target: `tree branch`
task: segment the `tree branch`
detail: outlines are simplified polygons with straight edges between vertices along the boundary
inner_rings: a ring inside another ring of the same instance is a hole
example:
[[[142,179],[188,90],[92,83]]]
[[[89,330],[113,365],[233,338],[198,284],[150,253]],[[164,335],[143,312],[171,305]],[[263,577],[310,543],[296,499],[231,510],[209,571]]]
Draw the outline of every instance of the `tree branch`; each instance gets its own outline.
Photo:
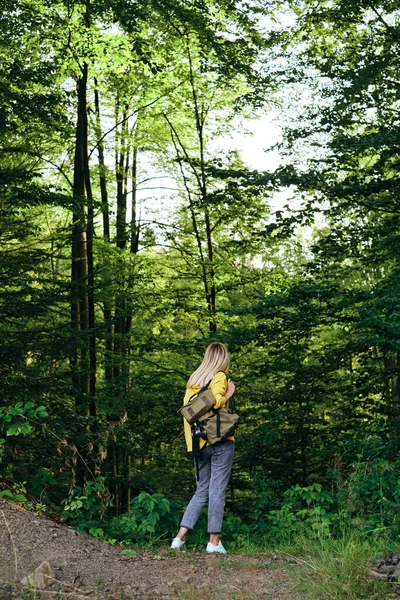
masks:
[[[89,159],[95,150],[99,145],[105,138],[107,136],[113,131],[120,125],[136,114],[140,111],[145,109],[155,104],[163,98],[167,96],[184,84],[186,80],[183,80],[173,88],[164,93],[146,104],[139,107],[125,117],[120,121],[115,124],[111,129],[104,133],[100,139],[95,145],[90,152],[88,157]]]

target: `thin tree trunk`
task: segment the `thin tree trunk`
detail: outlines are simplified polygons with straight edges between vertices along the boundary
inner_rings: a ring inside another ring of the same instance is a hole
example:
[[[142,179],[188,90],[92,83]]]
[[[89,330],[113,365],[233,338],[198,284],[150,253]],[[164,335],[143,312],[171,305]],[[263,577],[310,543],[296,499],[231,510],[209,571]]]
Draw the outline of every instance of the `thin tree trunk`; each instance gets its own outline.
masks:
[[[137,200],[137,176],[138,154],[137,146],[134,139],[132,154],[131,183],[132,187],[131,191],[132,203],[131,215],[130,232],[130,250],[132,254],[137,254],[139,245],[139,229],[137,221],[137,208],[136,204]],[[125,333],[128,337],[128,349],[127,356],[129,365],[131,341],[130,335],[132,326],[133,314],[133,309],[130,304],[127,311],[125,325]],[[127,288],[132,289],[134,282],[132,277],[130,276]],[[129,378],[129,372],[128,374],[128,380]]]
[[[117,517],[120,513],[120,507],[121,509],[120,500],[120,491],[119,478],[119,474],[118,463],[119,465],[118,456],[118,448],[115,441],[113,447],[113,473],[115,481],[115,508]]]
[[[96,118],[96,131],[99,166],[99,178],[101,195],[103,224],[103,237],[106,242],[110,243],[110,232],[109,205],[107,185],[106,168],[104,157],[104,146],[102,140],[102,133],[100,107],[100,101],[98,89],[98,83],[95,77],[94,84],[94,98]],[[104,319],[107,328],[106,332],[105,349],[106,353],[104,361],[105,367],[105,377],[106,381],[111,381],[113,376],[112,371],[112,364],[111,359],[113,347],[112,336],[113,336],[112,319],[112,307],[109,301],[104,301],[103,305]]]
[[[96,388],[97,378],[96,336],[95,329],[95,292],[94,269],[93,244],[94,230],[94,221],[93,200],[87,150],[85,154],[86,160],[86,166],[85,170],[86,180],[86,187],[88,203],[87,236],[87,259],[88,281],[88,315],[89,337],[89,390],[90,394],[89,409],[89,414],[94,417],[97,417],[97,409],[95,400],[97,392]],[[87,148],[87,138],[86,140],[86,150]]]
[[[204,107],[199,105],[199,101],[197,93],[190,48],[190,42],[188,34],[186,39],[187,45],[187,51],[189,63],[189,77],[191,85],[196,126],[199,144],[200,158],[200,173],[196,173],[196,177],[199,186],[202,199],[206,230],[207,253],[208,259],[208,276],[209,286],[208,303],[210,318],[209,326],[210,332],[214,333],[217,331],[216,314],[216,300],[217,296],[216,292],[215,277],[214,246],[212,235],[212,231],[207,203],[207,179],[205,165],[205,155],[204,132],[205,114]]]
[[[131,225],[130,232],[131,236],[130,241],[130,245],[131,253],[137,254],[139,246],[139,229],[137,221],[137,170],[138,152],[137,145],[138,144],[134,143],[132,161],[132,202]],[[136,133],[137,131],[137,124],[136,126]]]
[[[129,167],[128,118],[129,107],[125,105],[122,115],[123,116],[119,137],[119,141],[116,158],[117,205],[116,228],[116,243],[118,248],[125,250],[127,243],[127,180]],[[117,386],[119,390],[126,389],[126,381],[118,381],[121,377],[121,373],[125,373],[125,352],[126,342],[125,338],[126,322],[126,299],[123,293],[116,297],[115,312],[114,341],[114,349],[115,359],[113,371],[114,378],[117,379]]]
[[[104,157],[104,145],[102,141],[101,114],[100,116],[100,104],[97,79],[95,77],[94,82],[94,97],[96,120],[96,131],[99,167],[99,177],[101,196],[103,223],[103,235],[105,240],[109,242],[110,240],[109,204],[108,197],[107,184],[106,169]]]
[[[72,326],[76,333],[82,333],[79,337],[80,349],[75,352],[73,361],[74,371],[78,370],[80,394],[77,403],[78,410],[84,414],[96,415],[95,397],[96,393],[96,350],[94,312],[94,280],[93,257],[93,205],[89,170],[88,143],[87,95],[88,73],[88,64],[86,60],[82,65],[81,76],[77,82],[77,94],[78,98],[74,164],[73,195],[72,252],[72,297],[71,308]],[[90,27],[90,1],[86,1],[85,27]],[[87,223],[85,221],[87,207],[88,208]],[[76,373],[73,377],[77,383]]]
[[[88,309],[87,276],[87,246],[85,216],[86,210],[85,156],[87,133],[86,93],[87,86],[88,64],[84,63],[81,77],[77,83],[78,100],[74,166],[73,195],[72,250],[72,292],[71,313],[72,327],[77,334],[78,341],[78,331],[87,331],[89,326]],[[73,375],[74,384],[78,383],[80,391],[76,406],[82,411],[83,398],[89,391],[89,366],[87,362],[87,349],[85,345],[84,336],[79,336],[81,340],[80,348],[75,351],[73,361],[74,374]]]
[[[75,401],[78,414],[96,416],[96,348],[94,314],[94,281],[93,258],[93,207],[89,169],[88,144],[87,92],[89,64],[85,59],[81,68],[81,74],[77,82],[77,118],[74,159],[72,236],[72,248],[71,317],[72,327],[75,333],[75,347],[71,363],[73,384],[76,392]],[[79,458],[77,465],[77,476],[79,485],[83,485],[86,478],[86,464]],[[86,0],[85,26],[90,29],[90,0]]]
[[[208,211],[205,207],[206,238],[207,236],[207,246],[209,265],[209,287],[210,291],[209,298],[209,306],[210,318],[209,327],[211,332],[214,333],[217,331],[216,314],[216,290],[215,279],[214,256],[214,248],[211,229],[210,221]]]
[[[386,372],[388,373],[388,378],[387,376],[388,384],[389,408],[388,412],[390,416],[400,417],[400,379],[397,374],[399,362],[397,353],[391,353],[384,358]]]
[[[201,181],[198,177],[196,170],[183,144],[180,139],[179,135],[167,115],[164,112],[164,117],[169,125],[171,130],[171,139],[174,146],[185,188],[188,195],[190,213],[197,246],[199,254],[202,271],[202,278],[204,289],[205,297],[209,314],[211,314],[211,298],[208,273],[206,259],[203,250],[201,236],[193,201],[188,179],[184,171],[181,158],[182,158],[179,148],[181,149],[194,174],[201,191],[202,188]]]
[[[130,479],[131,455],[128,455],[127,462],[127,478],[128,482],[127,493],[127,513],[131,513],[131,488],[129,483]]]
[[[127,118],[128,114],[128,106],[125,106],[123,113],[123,121],[121,127],[119,142],[119,154],[116,165],[117,197],[116,237],[117,241],[117,247],[122,248],[126,248],[127,238],[126,212],[127,210],[127,192],[126,187],[127,165],[127,153],[128,143],[127,138],[128,126],[128,122]]]

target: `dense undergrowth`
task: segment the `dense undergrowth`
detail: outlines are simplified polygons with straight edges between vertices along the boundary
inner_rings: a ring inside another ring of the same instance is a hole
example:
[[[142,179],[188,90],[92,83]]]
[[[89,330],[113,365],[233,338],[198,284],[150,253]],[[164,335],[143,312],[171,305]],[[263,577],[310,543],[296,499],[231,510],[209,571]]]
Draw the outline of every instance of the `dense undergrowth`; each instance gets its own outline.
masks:
[[[358,462],[352,465],[346,477],[342,476],[328,489],[317,483],[306,486],[295,485],[284,492],[279,498],[279,506],[269,511],[267,504],[267,488],[252,499],[252,520],[246,520],[228,511],[223,526],[223,540],[231,553],[254,554],[273,551],[288,558],[298,566],[291,570],[295,592],[297,598],[337,600],[383,599],[392,597],[393,589],[387,582],[371,578],[369,571],[374,560],[398,548],[400,535],[398,505],[400,490],[400,458],[393,461],[377,457],[365,459],[361,455]],[[169,499],[163,494],[142,492],[131,501],[130,511],[120,515],[111,515],[112,503],[103,478],[99,478],[81,488],[77,488],[58,506],[49,506],[41,502],[36,502],[23,483],[15,483],[12,489],[0,491],[0,497],[22,504],[27,508],[51,516],[56,514],[76,529],[108,543],[122,545],[124,553],[135,554],[134,547],[155,547],[167,544],[175,534],[187,499]],[[203,548],[207,541],[206,514],[203,514],[196,530],[190,534],[187,550]],[[52,484],[44,471],[39,481],[33,481],[39,492]],[[274,505],[278,502],[275,496]]]
[[[231,553],[254,554],[273,551],[290,557],[302,567],[293,570],[294,585],[299,598],[325,598],[329,600],[391,598],[392,590],[386,581],[372,579],[368,571],[373,565],[373,561],[392,551],[397,551],[400,543],[400,457],[392,459],[385,457],[385,444],[378,436],[370,438],[354,462],[346,467],[335,468],[327,475],[325,486],[317,482],[304,486],[297,484],[283,491],[272,481],[260,478],[254,481],[248,497],[247,511],[241,514],[228,509],[223,525],[223,540]],[[42,469],[27,482],[14,481],[0,489],[0,497],[20,504],[26,508],[51,517],[57,516],[79,531],[123,548],[122,552],[135,554],[134,547],[155,547],[167,544],[176,533],[187,499],[182,497],[168,498],[165,494],[142,491],[130,501],[130,511],[116,515],[106,478],[100,477],[72,490],[60,503],[49,502],[49,490],[57,482],[48,470]],[[28,436],[31,426],[29,420],[47,416],[44,407],[35,408],[28,403],[15,406],[12,411],[0,409],[0,417],[6,434]],[[206,511],[204,512],[195,530],[189,535],[187,550],[203,548],[207,541]],[[25,418],[25,425],[16,425]]]

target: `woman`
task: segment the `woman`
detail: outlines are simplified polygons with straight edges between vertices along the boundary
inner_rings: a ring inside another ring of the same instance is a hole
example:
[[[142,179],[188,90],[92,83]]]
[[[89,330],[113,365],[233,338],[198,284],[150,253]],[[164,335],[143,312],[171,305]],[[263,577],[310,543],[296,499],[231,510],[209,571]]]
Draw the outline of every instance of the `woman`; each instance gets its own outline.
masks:
[[[225,502],[225,493],[232,467],[234,451],[234,437],[229,437],[213,445],[207,445],[206,440],[200,439],[199,473],[196,491],[184,513],[179,531],[172,543],[170,548],[181,549],[185,542],[186,534],[193,529],[204,507],[208,502],[208,531],[210,535],[210,540],[206,549],[208,553],[227,553],[220,540],[220,536]],[[198,368],[188,380],[184,403],[188,402],[190,398],[211,380],[209,387],[212,391],[216,399],[215,408],[225,407],[235,391],[235,385],[231,380],[227,380],[225,373],[229,370],[230,360],[228,352],[225,346],[218,342],[213,342],[207,348],[202,362]],[[185,437],[188,451],[192,450],[191,426],[185,421]]]

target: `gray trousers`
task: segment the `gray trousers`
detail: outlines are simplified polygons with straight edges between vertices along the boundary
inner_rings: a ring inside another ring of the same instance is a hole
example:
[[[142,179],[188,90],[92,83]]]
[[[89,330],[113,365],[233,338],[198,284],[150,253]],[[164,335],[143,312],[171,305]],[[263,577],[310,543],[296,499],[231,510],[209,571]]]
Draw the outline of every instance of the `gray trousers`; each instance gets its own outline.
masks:
[[[199,461],[199,478],[196,491],[188,505],[181,521],[181,526],[190,530],[193,529],[204,507],[208,504],[208,533],[220,533],[222,524],[225,502],[225,494],[229,479],[232,467],[234,452],[234,441],[230,440],[225,440],[217,444],[204,447],[200,452]]]

